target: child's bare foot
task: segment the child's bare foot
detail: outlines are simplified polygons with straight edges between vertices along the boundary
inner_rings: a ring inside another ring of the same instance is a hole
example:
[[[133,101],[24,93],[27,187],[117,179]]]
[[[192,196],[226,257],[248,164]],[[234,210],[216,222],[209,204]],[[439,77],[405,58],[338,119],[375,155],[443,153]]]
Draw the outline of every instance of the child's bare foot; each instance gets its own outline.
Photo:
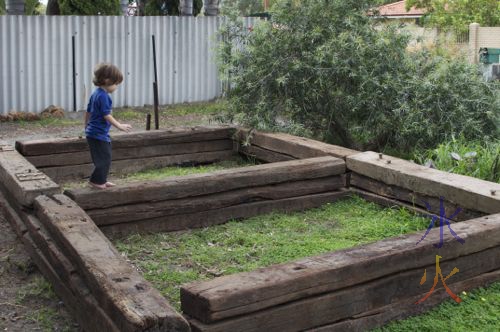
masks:
[[[117,185],[111,182],[106,182],[105,185],[107,187],[113,187]]]
[[[89,185],[94,188],[101,189],[105,189],[107,188],[106,184],[97,184],[90,182],[88,182]]]

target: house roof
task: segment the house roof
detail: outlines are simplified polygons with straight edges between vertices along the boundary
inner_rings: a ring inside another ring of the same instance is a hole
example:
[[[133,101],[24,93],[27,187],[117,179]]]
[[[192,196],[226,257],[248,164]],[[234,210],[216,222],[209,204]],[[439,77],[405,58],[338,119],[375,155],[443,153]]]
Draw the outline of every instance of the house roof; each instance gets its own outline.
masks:
[[[404,0],[384,5],[377,8],[379,12],[379,16],[383,17],[392,18],[417,18],[422,16],[427,12],[423,9],[419,9],[412,7],[408,12],[406,9],[406,5]]]

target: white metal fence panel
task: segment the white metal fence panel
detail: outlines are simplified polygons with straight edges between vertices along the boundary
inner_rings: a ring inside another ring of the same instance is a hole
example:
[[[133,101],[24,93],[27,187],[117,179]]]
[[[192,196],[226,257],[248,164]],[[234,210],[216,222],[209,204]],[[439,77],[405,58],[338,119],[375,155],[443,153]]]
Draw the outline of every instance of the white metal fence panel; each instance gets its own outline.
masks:
[[[151,36],[155,34],[160,104],[206,101],[217,97],[222,93],[213,52],[217,29],[222,21],[220,17],[136,17],[110,16],[0,16],[0,113],[4,114],[10,111],[39,112],[51,104],[62,106],[69,111],[73,110],[72,36],[75,36],[76,92],[77,110],[85,109],[88,98],[93,90],[92,77],[94,66],[100,62],[110,62],[115,64],[123,71],[125,80],[113,96],[113,106],[142,106],[153,102],[152,86],[154,79],[152,45]],[[253,20],[246,20],[247,24],[252,24]]]

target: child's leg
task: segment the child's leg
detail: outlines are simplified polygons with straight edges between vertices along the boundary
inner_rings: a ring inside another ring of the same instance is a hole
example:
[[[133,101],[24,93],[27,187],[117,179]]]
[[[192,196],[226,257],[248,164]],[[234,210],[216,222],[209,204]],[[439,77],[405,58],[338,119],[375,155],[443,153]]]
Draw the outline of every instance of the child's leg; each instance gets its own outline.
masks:
[[[111,163],[111,143],[90,138],[87,138],[90,150],[93,163],[95,167],[89,181],[95,184],[102,185],[106,183]]]

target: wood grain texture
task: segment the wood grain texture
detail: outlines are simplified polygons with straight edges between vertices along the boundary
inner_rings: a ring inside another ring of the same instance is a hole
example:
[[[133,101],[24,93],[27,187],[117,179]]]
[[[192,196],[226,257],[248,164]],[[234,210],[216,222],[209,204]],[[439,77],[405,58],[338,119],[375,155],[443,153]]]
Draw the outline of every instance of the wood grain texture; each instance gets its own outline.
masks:
[[[331,323],[342,321],[359,314],[395,303],[400,302],[427,292],[431,289],[435,272],[435,263],[424,267],[407,270],[402,270],[390,275],[364,283],[358,284],[348,288],[307,298],[277,306],[246,315],[236,317],[211,324],[204,324],[194,320],[190,321],[194,331],[203,331],[218,332],[238,330],[242,332],[265,331],[277,332],[282,331],[300,331]],[[456,266],[460,271],[447,280],[450,284],[476,277],[500,268],[500,246],[465,256],[439,262],[443,273],[446,277]],[[419,284],[425,269],[430,277],[427,282],[422,285]],[[463,290],[452,286],[452,291],[458,295]],[[443,288],[441,281],[435,288]],[[435,259],[435,253],[431,257]]]
[[[61,278],[61,270],[54,269],[54,262],[49,259],[57,259],[56,256],[47,257],[41,249],[36,245],[22,219],[7,202],[0,192],[0,212],[3,212],[6,218],[18,235],[19,238],[23,243],[30,256],[44,276],[51,284],[56,294],[64,301],[65,305],[81,326],[86,331],[104,331],[117,332],[121,331],[102,309],[81,279],[77,274],[71,274],[70,280]]]
[[[406,202],[408,206],[420,208],[421,212],[433,214],[439,217],[440,213],[440,205],[441,203],[439,197],[434,197],[422,194],[406,189],[384,183],[358,174],[353,172],[350,176],[350,185],[376,194],[381,198],[385,197],[387,198],[396,199],[401,202]],[[443,204],[445,215],[448,217],[454,214],[459,207],[461,210],[453,220],[456,221],[462,221],[484,216],[485,213],[463,208],[444,199],[443,196]],[[429,204],[430,209],[428,211],[425,203]]]
[[[112,161],[142,159],[156,157],[176,155],[182,155],[205,152],[232,150],[232,141],[228,139],[223,139],[219,140],[210,140],[198,142],[177,143],[162,145],[141,146],[125,148],[113,148],[112,157]],[[26,157],[34,166],[40,168],[66,166],[88,164],[92,163],[90,152],[87,149],[83,151],[32,156]]]
[[[257,145],[240,146],[236,143],[236,149],[239,153],[247,156],[248,157],[253,158],[257,160],[269,163],[276,162],[298,159],[291,156],[281,153],[275,151],[269,150],[256,146]]]
[[[327,293],[387,276],[406,270],[421,268],[434,263],[436,249],[434,245],[440,241],[439,228],[433,228],[424,241],[416,245],[422,238],[424,232],[420,232],[384,240],[371,244],[308,258],[285,264],[278,265],[250,272],[221,277],[205,282],[195,282],[181,287],[181,304],[185,313],[202,321],[209,321],[260,310],[322,293]],[[453,229],[465,242],[462,246],[449,232],[445,232],[443,238],[443,246],[440,250],[440,255],[448,260],[482,251],[500,245],[500,213],[454,224]]]
[[[343,321],[306,330],[310,332],[336,332],[365,331],[382,326],[393,320],[398,320],[423,313],[446,300],[451,300],[450,296],[443,287],[436,289],[428,299],[418,305],[414,304],[427,294],[424,293],[411,297],[403,301],[398,302],[353,316]],[[500,280],[500,270],[489,272],[462,281],[454,282],[447,282],[447,285],[458,293],[462,291],[469,291],[479,287],[484,287],[496,281]]]
[[[256,146],[257,147],[283,154],[299,159],[330,155],[339,158],[345,159],[345,157],[359,153],[358,151],[302,137],[295,136],[283,133],[267,133],[244,129],[240,129],[234,134],[234,139],[239,142],[244,142],[244,145]]]
[[[345,170],[344,160],[332,157],[320,157],[307,159],[244,167],[224,170],[207,173],[176,177],[158,181],[144,181],[131,183],[126,185],[113,187],[103,191],[97,191],[90,188],[74,189],[68,190],[64,193],[72,198],[84,209],[91,209],[104,208],[135,203],[160,201],[218,193],[242,188],[276,184],[285,182],[319,178],[343,174]]]
[[[346,160],[347,168],[352,171],[359,174],[382,182],[386,184],[410,190],[414,192],[432,197],[442,197],[448,201],[463,208],[489,214],[500,212],[500,195],[492,195],[490,191],[495,190],[500,194],[500,184],[486,181],[466,176],[441,171],[423,166],[404,160],[388,156],[383,156],[381,160],[378,153],[372,152],[364,152],[352,156],[348,156]],[[388,159],[392,162],[387,163]]]
[[[208,128],[210,127],[193,127],[191,128],[176,128],[167,130],[149,131],[142,131],[131,133],[121,133],[113,134],[112,139],[114,148],[128,148],[141,146],[162,145],[178,143],[194,142],[210,140],[225,139],[231,138],[235,130],[234,128],[230,127]],[[16,149],[24,156],[32,156],[74,152],[88,151],[88,145],[85,137],[73,137],[69,138],[57,138],[22,141],[17,141],[15,145]]]
[[[61,191],[60,187],[49,178],[26,180],[19,176],[26,176],[34,175],[38,173],[37,169],[20,154],[16,151],[0,151],[0,183],[4,189],[4,192],[20,204],[26,206],[31,206],[35,197],[46,193],[47,195],[60,193]]]
[[[150,169],[154,169],[177,165],[194,165],[212,163],[229,159],[234,156],[234,151],[230,150],[223,150],[221,151],[216,151],[197,153],[165,156],[142,159],[119,160],[112,162],[111,167],[110,174],[115,175],[120,175],[132,173]],[[56,182],[78,179],[84,179],[89,178],[94,168],[94,164],[84,164],[80,165],[41,168],[39,169],[46,174]]]
[[[101,226],[101,230],[107,235],[112,236],[123,236],[135,233],[152,233],[168,231],[174,231],[214,226],[232,220],[238,220],[268,213],[275,212],[288,212],[299,211],[320,206],[324,204],[333,202],[346,196],[347,192],[343,190],[283,199],[242,204],[230,207],[196,213],[168,216],[125,223]]]
[[[133,267],[128,264],[87,215],[70,199],[63,195],[55,195],[54,197],[40,196],[35,199],[35,209],[39,219],[53,237],[57,244],[77,267],[87,285],[98,301],[100,305],[117,325],[121,331],[142,331],[146,330],[165,331],[188,331],[189,327],[186,322],[150,284],[143,279]]]
[[[205,211],[216,210],[253,202],[276,200],[307,195],[334,191],[345,187],[345,178],[342,174],[337,176],[315,179],[304,181],[297,181],[277,184],[268,186],[254,187],[233,190],[225,192],[156,202],[125,205],[102,209],[95,209],[86,211],[95,223],[99,226],[130,222],[175,215],[197,213]]]

